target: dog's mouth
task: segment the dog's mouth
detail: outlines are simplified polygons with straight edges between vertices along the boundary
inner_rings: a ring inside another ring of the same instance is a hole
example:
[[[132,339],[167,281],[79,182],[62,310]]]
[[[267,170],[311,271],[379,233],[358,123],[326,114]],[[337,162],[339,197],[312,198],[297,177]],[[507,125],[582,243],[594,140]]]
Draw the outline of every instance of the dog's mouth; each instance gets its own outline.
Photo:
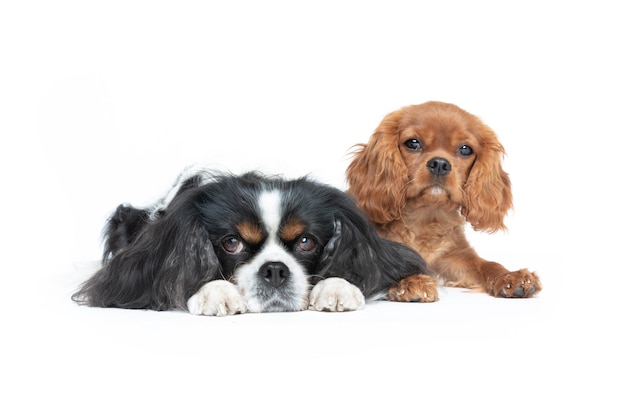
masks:
[[[424,191],[433,196],[441,196],[446,195],[448,194],[446,190],[440,186],[439,185],[436,185],[429,187]]]
[[[420,190],[418,195],[422,198],[441,199],[449,199],[451,196],[449,191],[440,184],[433,184],[425,187]]]
[[[251,295],[245,296],[248,306],[250,312],[288,312],[305,310],[308,305],[308,291],[303,293],[287,285],[280,288],[271,288],[261,285]]]
[[[430,204],[462,204],[462,195],[452,189],[445,187],[441,184],[436,183],[432,183],[417,190],[412,198],[423,203]]]

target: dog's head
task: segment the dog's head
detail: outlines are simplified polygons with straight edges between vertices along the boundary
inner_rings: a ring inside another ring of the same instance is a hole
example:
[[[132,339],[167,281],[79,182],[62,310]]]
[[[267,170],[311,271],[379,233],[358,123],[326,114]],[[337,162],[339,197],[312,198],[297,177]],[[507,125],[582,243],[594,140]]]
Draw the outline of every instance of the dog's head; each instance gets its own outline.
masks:
[[[350,191],[375,223],[384,224],[400,219],[406,207],[436,207],[442,210],[460,210],[476,230],[492,232],[505,228],[503,221],[505,214],[512,206],[512,195],[508,174],[502,170],[501,161],[504,151],[494,132],[477,117],[452,104],[437,102],[427,102],[422,104],[404,107],[387,115],[380,123],[367,144],[358,145],[354,158],[346,171]]]
[[[337,276],[347,280],[359,288],[366,297],[385,291],[391,283],[405,276],[423,272],[425,267],[419,255],[401,245],[379,239],[369,222],[349,195],[336,189],[305,178],[289,180],[249,173],[241,176],[225,175],[182,181],[167,202],[145,210],[121,205],[108,223],[105,266],[73,297],[89,305],[156,309],[187,308],[187,300],[205,284],[214,280],[227,280],[237,287],[251,312],[303,310],[307,308],[310,288],[322,279]],[[125,236],[126,230],[132,230],[133,237]],[[123,227],[127,219],[133,227]]]
[[[273,311],[295,311],[305,309],[308,305],[308,294],[311,286],[318,280],[316,276],[323,266],[322,258],[327,257],[338,237],[335,222],[341,222],[341,213],[328,209],[337,206],[335,200],[338,196],[333,190],[308,181],[288,181],[266,179],[250,174],[243,177],[226,177],[203,186],[194,192],[200,227],[206,230],[214,252],[214,262],[218,263],[220,276],[237,285],[246,300],[248,310],[252,312]]]

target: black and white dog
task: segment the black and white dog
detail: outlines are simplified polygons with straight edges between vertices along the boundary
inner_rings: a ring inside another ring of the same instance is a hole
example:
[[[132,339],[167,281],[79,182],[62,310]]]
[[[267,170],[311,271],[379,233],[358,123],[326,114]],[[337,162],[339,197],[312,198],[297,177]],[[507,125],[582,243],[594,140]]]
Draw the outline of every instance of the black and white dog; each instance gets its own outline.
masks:
[[[104,231],[105,248],[102,268],[86,281],[72,297],[78,303],[91,306],[162,310],[185,310],[194,314],[223,316],[247,312],[297,311],[309,308],[318,311],[348,311],[363,308],[366,299],[385,299],[390,289],[403,278],[428,279],[426,265],[421,256],[406,246],[378,237],[373,227],[347,194],[335,188],[304,178],[289,180],[251,172],[243,175],[218,174],[192,168],[181,175],[172,190],[155,206],[143,209],[121,204],[108,221]]]

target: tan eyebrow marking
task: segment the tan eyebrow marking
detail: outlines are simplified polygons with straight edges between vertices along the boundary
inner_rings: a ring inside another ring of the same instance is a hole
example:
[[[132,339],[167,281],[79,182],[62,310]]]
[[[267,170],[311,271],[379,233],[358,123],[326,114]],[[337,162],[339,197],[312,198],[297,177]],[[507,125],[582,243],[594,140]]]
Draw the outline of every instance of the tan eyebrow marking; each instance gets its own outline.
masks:
[[[282,226],[279,233],[280,237],[283,241],[288,242],[293,240],[300,236],[306,229],[306,224],[299,219],[290,219],[287,223]]]
[[[247,243],[252,244],[256,244],[260,243],[263,239],[264,235],[262,230],[255,224],[248,222],[244,222],[237,225],[237,230],[239,234]]]

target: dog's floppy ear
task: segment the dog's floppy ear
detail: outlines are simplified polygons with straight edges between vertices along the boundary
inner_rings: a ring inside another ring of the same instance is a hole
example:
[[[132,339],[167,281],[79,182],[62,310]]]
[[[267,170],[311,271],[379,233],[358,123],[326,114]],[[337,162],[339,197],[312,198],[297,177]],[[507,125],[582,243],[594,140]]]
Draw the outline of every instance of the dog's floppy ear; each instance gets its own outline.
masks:
[[[468,178],[464,186],[465,200],[461,212],[477,231],[485,231],[491,233],[505,229],[504,218],[508,210],[512,208],[512,198],[511,185],[509,177],[502,167],[501,160],[505,153],[504,148],[498,140],[496,134],[488,127],[483,124],[480,134],[482,149],[470,171]]]
[[[355,285],[362,291],[365,297],[381,294],[386,294],[389,287],[407,276],[426,273],[427,268],[424,260],[416,252],[404,245],[381,238],[377,234],[374,228],[355,206],[354,210],[338,215],[335,219],[334,232],[332,237],[326,246],[320,260],[318,276],[329,277],[335,276],[343,278]]]
[[[186,302],[200,287],[204,283],[213,279],[217,274],[219,264],[206,229],[199,223],[199,219],[192,204],[183,204],[170,210],[162,217],[146,225],[133,242],[114,256],[79,289],[71,298],[78,303],[99,307],[114,307],[162,310],[177,309],[187,310]]]
[[[384,224],[399,218],[404,205],[405,189],[408,179],[408,170],[398,148],[398,123],[402,115],[402,110],[397,110],[387,115],[380,123],[367,144],[356,145],[357,149],[353,153],[354,157],[347,170],[347,179],[350,193],[354,196],[373,222],[380,224]]]

